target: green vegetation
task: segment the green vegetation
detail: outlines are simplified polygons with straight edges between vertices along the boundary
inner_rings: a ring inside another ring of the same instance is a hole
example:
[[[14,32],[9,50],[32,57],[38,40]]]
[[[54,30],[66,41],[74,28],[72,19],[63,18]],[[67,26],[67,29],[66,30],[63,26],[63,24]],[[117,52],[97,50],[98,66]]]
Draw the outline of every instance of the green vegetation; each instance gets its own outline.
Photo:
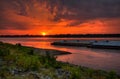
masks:
[[[0,42],[0,79],[120,79],[120,78],[114,71],[108,72],[107,72],[100,70],[96,70],[84,67],[72,65],[68,63],[64,63],[56,61],[56,57],[54,56],[49,54],[49,51],[46,51],[46,55],[40,55],[34,51],[34,48],[29,47],[21,46],[21,44],[11,45],[13,44],[4,43]],[[41,50],[40,53],[42,53]]]

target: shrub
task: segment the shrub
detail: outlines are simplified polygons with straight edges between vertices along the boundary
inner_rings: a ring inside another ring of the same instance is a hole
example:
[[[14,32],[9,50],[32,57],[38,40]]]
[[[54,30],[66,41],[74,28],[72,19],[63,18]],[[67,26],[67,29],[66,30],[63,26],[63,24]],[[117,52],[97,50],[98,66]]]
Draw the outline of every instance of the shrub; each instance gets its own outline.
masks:
[[[16,46],[23,46],[19,43],[16,43]]]
[[[34,55],[34,51],[33,50],[29,50],[31,51],[27,52],[28,55]]]
[[[2,40],[1,42],[0,40],[0,44],[3,44]]]
[[[1,57],[6,56],[10,54],[9,50],[8,50],[4,48],[0,48],[0,55]]]
[[[116,73],[114,71],[110,71],[108,74],[107,79],[116,79],[117,77]]]
[[[43,62],[45,65],[45,67],[56,67],[57,64],[56,57],[52,55],[51,56],[49,52],[46,52],[46,56],[42,57],[44,59],[41,61],[45,61]]]
[[[40,60],[39,62],[39,57],[37,56],[24,56],[22,55],[17,57],[19,58],[16,60],[16,65],[20,68],[24,69],[25,70],[38,70],[41,65]]]
[[[1,71],[3,72],[0,72],[0,75],[1,79],[6,79],[6,77],[10,75],[10,73],[7,67],[3,66],[0,70]]]

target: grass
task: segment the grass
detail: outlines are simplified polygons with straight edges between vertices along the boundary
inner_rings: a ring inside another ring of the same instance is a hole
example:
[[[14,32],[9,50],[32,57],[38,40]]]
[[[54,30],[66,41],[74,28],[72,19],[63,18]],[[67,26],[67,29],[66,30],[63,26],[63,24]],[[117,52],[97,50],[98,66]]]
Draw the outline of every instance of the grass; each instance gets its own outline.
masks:
[[[49,54],[49,51],[46,52],[46,56],[36,54],[33,48],[22,46],[20,45],[22,44],[11,45],[13,44],[4,43],[0,42],[0,78],[3,79],[37,79],[35,73],[40,76],[39,78],[42,77],[44,77],[44,79],[47,79],[47,76],[51,78],[52,79],[120,79],[120,78],[114,71],[108,72],[106,72],[102,70],[95,70],[90,68],[78,66],[72,65],[68,63],[64,63],[56,61],[56,57]],[[58,77],[60,75],[56,75],[56,70],[59,69],[63,70],[62,76]],[[14,74],[12,73],[13,71],[14,70],[20,71],[20,73]],[[67,78],[66,72],[69,73],[69,77]],[[30,74],[30,72],[34,72],[34,74]],[[22,76],[23,75],[25,76]]]

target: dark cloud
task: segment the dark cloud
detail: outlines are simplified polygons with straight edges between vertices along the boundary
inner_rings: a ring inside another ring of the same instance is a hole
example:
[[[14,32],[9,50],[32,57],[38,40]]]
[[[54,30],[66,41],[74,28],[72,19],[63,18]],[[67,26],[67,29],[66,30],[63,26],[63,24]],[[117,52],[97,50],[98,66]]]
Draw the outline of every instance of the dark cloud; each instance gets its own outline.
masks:
[[[87,19],[102,18],[107,18],[120,17],[120,0],[68,0],[70,1],[66,0],[51,0],[53,1],[49,0],[51,1],[47,4],[51,6],[50,7],[51,12],[56,13],[56,16],[59,20],[60,18],[71,19],[85,20]],[[54,7],[57,7],[57,11],[54,11]],[[64,14],[63,11],[66,9],[67,10]]]
[[[118,17],[116,18],[120,17],[120,0],[69,0],[69,1],[67,0],[44,0],[45,1],[46,1],[47,5],[47,7],[52,14],[54,14],[54,18],[53,21],[58,21],[62,19],[73,20],[77,21],[75,22],[73,22],[69,24],[69,25],[73,26],[72,25],[76,26],[74,25],[78,25],[87,20],[95,19],[100,18],[114,18]],[[41,0],[38,1],[44,1],[43,0]]]

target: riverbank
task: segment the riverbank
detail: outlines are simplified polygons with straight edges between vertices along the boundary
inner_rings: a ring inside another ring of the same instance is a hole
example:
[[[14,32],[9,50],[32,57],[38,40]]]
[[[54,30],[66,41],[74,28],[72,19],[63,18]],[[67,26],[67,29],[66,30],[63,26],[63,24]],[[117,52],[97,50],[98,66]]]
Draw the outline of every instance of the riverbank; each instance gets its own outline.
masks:
[[[38,48],[30,47],[33,51],[34,53],[45,56],[47,53],[48,53],[53,56],[61,55],[72,54],[70,52],[62,51],[57,50],[47,49]]]
[[[54,45],[67,46],[72,46],[83,47],[94,48],[107,49],[115,49],[120,50],[120,41],[114,41],[110,40],[112,41],[108,40],[60,40],[62,41],[57,41],[50,44]]]
[[[21,44],[11,45],[13,44],[4,43],[0,42],[0,71],[3,71],[1,72],[0,73],[0,78],[3,79],[37,79],[118,79],[120,78],[115,72],[111,71],[112,72],[107,72],[100,70],[95,70],[90,68],[79,66],[72,65],[68,63],[65,63],[56,61],[56,55],[66,54],[70,54],[67,52],[61,53],[61,51],[58,52],[57,50],[39,49],[31,47],[22,46]],[[55,54],[57,53],[59,54]]]

